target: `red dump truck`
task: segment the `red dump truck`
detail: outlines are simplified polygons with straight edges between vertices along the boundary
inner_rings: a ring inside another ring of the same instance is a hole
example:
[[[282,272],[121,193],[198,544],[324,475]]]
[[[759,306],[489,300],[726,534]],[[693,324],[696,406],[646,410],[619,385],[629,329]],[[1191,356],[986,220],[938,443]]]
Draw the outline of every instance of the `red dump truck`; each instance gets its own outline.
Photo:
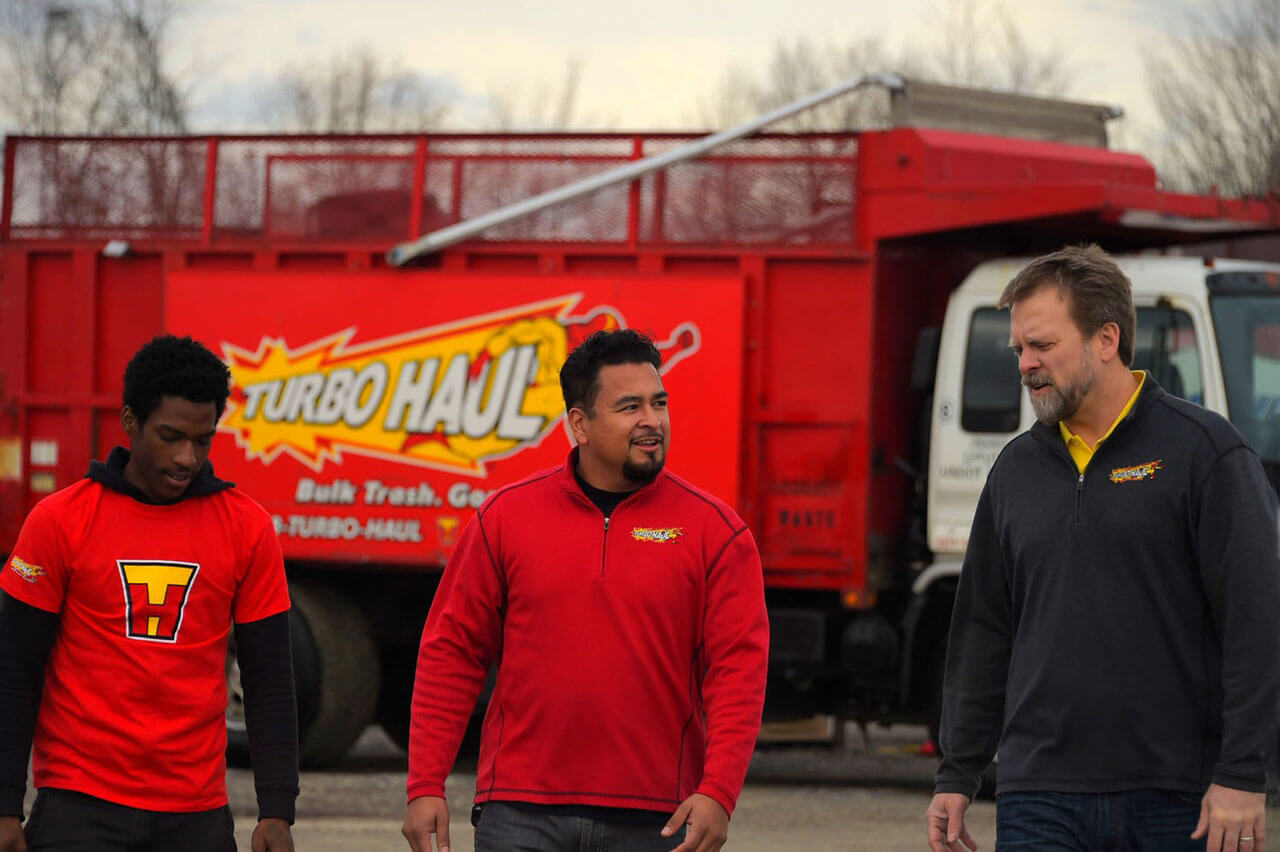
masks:
[[[403,742],[416,643],[444,561],[475,508],[496,488],[563,459],[570,446],[556,375],[566,352],[594,329],[626,326],[650,332],[664,353],[673,425],[670,466],[733,504],[752,528],[762,551],[773,630],[768,714],[781,718],[823,713],[877,722],[930,719],[954,582],[977,489],[995,451],[1028,420],[992,291],[1020,257],[1088,239],[1120,252],[1280,228],[1278,204],[1167,193],[1143,157],[1106,150],[1095,138],[1048,141],[933,127],[895,91],[895,127],[842,134],[755,134],[559,203],[538,206],[426,255],[387,250],[566,185],[691,145],[696,138],[663,133],[127,138],[7,138],[0,232],[0,553],[11,548],[24,516],[41,497],[72,483],[118,442],[122,367],[138,345],[161,331],[192,335],[226,358],[235,386],[210,459],[273,514],[290,572],[304,761],[316,766],[339,756],[372,720]],[[1182,372],[1185,394],[1267,429],[1280,386],[1266,390],[1273,351],[1218,352],[1222,299],[1241,294],[1260,303],[1230,333],[1269,346],[1280,279],[1267,267],[1182,265],[1175,274],[1154,260],[1133,267],[1151,370]],[[239,742],[234,657],[229,656],[231,746]]]

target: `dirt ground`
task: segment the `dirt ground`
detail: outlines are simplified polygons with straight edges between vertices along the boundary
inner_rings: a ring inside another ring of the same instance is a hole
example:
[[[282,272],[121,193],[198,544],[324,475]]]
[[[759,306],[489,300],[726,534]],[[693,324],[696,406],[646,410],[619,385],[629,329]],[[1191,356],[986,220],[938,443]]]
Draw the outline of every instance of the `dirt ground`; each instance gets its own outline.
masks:
[[[724,848],[738,852],[856,850],[891,852],[926,849],[923,814],[930,797],[934,760],[917,752],[923,729],[872,730],[866,742],[854,731],[842,748],[773,747],[757,751]],[[294,835],[299,852],[377,852],[409,849],[399,832],[404,810],[405,757],[376,729],[370,729],[347,761],[335,771],[304,772]],[[474,767],[460,766],[448,783],[452,813],[451,842],[452,852],[471,852],[473,839],[468,818],[475,782]],[[255,815],[250,772],[232,769],[228,776],[241,850],[247,849]],[[994,804],[979,801],[970,809],[970,829],[982,848],[992,849],[994,838]]]

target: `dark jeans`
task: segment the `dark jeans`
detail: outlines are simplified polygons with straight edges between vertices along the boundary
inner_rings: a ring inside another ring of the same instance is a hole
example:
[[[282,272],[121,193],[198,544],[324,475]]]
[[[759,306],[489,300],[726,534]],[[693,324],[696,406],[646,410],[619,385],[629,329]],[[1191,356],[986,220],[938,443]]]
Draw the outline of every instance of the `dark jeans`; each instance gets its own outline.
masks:
[[[660,826],[618,824],[579,816],[566,816],[517,808],[501,802],[487,802],[482,806],[479,820],[475,830],[475,852],[670,852],[684,840],[684,827],[671,837],[661,837]]]
[[[230,807],[191,813],[156,812],[123,806],[77,792],[48,788],[39,791],[23,829],[31,852],[214,852],[236,852]]]
[[[1148,789],[1105,794],[1076,794],[1045,792],[1019,792],[1000,795],[997,800],[996,852],[1178,852],[1205,851],[1206,839],[1190,840],[1199,818],[1202,797],[1197,794]]]

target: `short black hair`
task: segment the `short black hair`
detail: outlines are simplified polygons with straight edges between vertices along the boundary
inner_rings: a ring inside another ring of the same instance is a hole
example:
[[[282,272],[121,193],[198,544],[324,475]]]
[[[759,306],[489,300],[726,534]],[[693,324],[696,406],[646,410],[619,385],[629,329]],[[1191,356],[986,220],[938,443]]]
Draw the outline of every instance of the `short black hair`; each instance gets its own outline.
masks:
[[[611,365],[648,363],[660,371],[662,363],[662,355],[649,337],[632,329],[596,331],[570,353],[560,371],[560,381],[566,409],[580,408],[592,418],[595,399],[600,390],[599,373],[602,366]]]
[[[131,409],[139,424],[143,424],[165,396],[179,397],[195,403],[214,402],[219,420],[224,410],[229,393],[230,372],[226,364],[207,348],[189,336],[180,338],[172,335],[162,335],[154,338],[139,349],[128,363],[124,375],[123,403]]]

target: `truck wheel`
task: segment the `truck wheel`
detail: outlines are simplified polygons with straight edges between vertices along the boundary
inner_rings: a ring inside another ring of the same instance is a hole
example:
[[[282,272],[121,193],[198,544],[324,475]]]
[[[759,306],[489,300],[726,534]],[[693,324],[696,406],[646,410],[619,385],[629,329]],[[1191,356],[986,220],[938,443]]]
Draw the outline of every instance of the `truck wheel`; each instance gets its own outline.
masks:
[[[248,739],[244,711],[244,700],[237,657],[234,630],[229,639],[225,670],[228,703],[226,711],[227,743],[226,757],[229,765],[236,768],[250,768],[250,761]],[[299,665],[298,649],[310,642],[301,620],[295,613],[291,613],[290,624],[291,645],[293,649],[295,691],[298,695],[313,694],[317,687],[317,668],[313,661],[305,661]],[[300,703],[299,708],[299,730],[306,730],[311,721],[311,716],[305,714]]]
[[[402,749],[407,751],[409,742],[410,710],[417,658],[416,648],[404,648],[385,654],[383,661],[383,677],[376,719],[392,741]]]
[[[315,583],[295,582],[290,584],[294,621],[300,628],[293,633],[293,649],[300,729],[300,764],[307,767],[323,767],[340,759],[374,718],[381,682],[379,656],[368,623],[359,608],[332,589]]]
[[[227,697],[226,717],[227,739],[226,759],[230,766],[238,768],[248,768],[250,764],[249,759],[248,740],[244,714],[243,693],[233,634],[229,642],[226,658],[225,670]]]
[[[946,656],[946,640],[945,635],[930,654],[929,667],[926,674],[925,714],[929,739],[941,754],[939,738]]]
[[[408,751],[411,708],[418,653],[417,648],[405,648],[384,656],[383,680],[376,719],[392,741],[402,749]],[[469,721],[459,748],[458,756],[462,758],[475,758],[479,752],[481,730],[486,708],[496,680],[496,669],[490,671]]]

